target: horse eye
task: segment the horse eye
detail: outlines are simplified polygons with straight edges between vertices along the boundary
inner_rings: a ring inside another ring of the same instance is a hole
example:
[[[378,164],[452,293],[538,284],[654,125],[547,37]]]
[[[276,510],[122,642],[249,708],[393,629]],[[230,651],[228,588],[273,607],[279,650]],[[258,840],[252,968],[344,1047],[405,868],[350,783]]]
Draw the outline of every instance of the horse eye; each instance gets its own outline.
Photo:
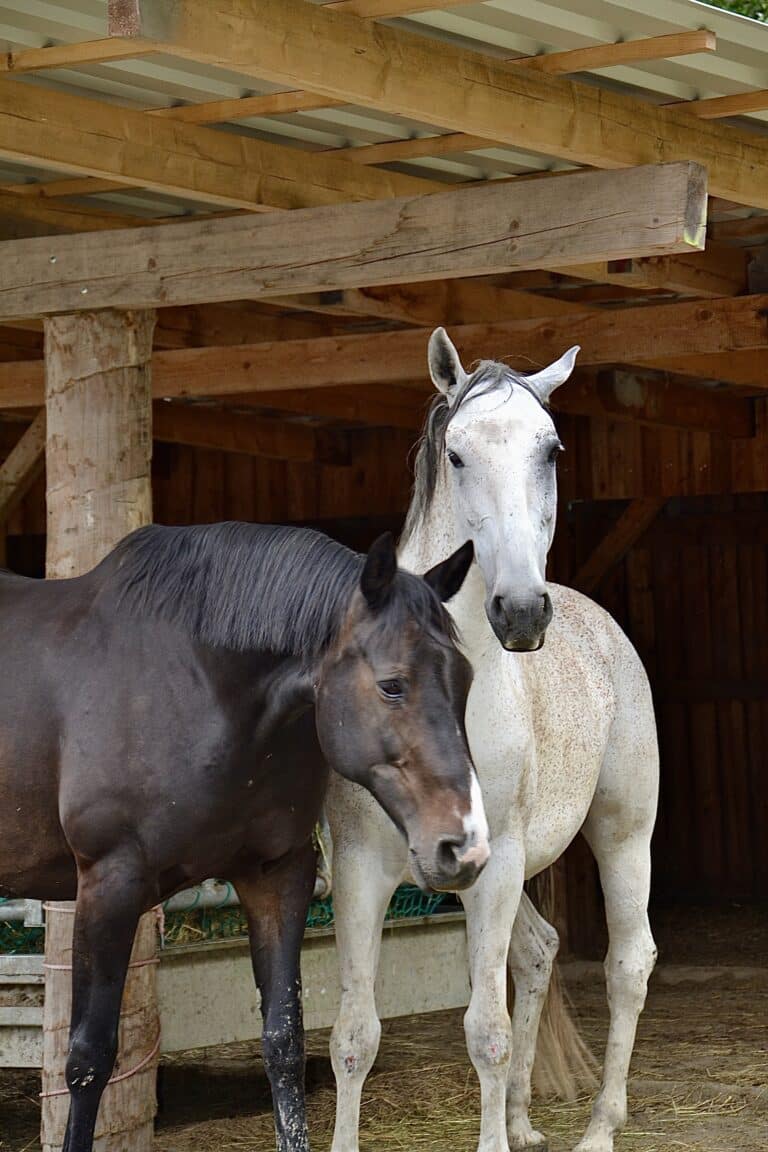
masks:
[[[548,454],[548,464],[555,465],[558,456],[564,449],[562,444],[558,442],[559,443],[553,445]]]
[[[383,696],[389,700],[401,700],[404,696],[404,683],[398,679],[389,679],[378,682],[378,687]]]
[[[459,469],[464,468],[465,466],[462,460],[455,452],[448,450],[447,454],[449,460],[451,464],[454,468]]]

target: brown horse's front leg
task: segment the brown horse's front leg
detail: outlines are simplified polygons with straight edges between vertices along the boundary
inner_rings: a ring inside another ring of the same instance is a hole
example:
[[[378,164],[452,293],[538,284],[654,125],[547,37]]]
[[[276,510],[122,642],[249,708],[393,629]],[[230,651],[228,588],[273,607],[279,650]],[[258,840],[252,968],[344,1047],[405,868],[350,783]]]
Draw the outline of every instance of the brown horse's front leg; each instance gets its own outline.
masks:
[[[275,867],[264,870],[255,866],[232,878],[248,918],[252,962],[257,985],[261,994],[261,1006],[264,1023],[262,1045],[264,1062],[272,1091],[278,1152],[309,1152],[309,1140],[306,1123],[304,1038],[301,999],[300,954],[307,912],[314,886],[316,863],[313,845],[309,842]]]
[[[140,916],[148,906],[148,887],[133,854],[115,852],[107,858],[80,869],[73,941],[73,989],[70,1046],[66,1068],[66,1078],[71,1100],[63,1152],[91,1152],[100,1099],[112,1073],[117,1052],[120,1005],[134,938]]]

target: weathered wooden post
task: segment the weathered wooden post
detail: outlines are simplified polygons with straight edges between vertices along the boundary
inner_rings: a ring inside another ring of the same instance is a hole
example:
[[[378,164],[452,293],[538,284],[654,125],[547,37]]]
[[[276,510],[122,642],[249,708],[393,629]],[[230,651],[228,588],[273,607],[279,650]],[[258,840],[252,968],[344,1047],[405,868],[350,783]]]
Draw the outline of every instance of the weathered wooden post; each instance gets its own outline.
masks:
[[[155,313],[105,310],[56,316],[45,320],[47,440],[47,576],[53,578],[74,576],[93,567],[125,534],[151,520],[151,410],[150,359]],[[94,1148],[98,1152],[150,1152],[156,1108],[155,1081],[159,1026],[156,996],[156,931],[154,915],[148,915],[140,922],[123,1000],[119,1054],[113,1078],[102,1098]],[[46,970],[41,1140],[43,1152],[59,1152],[63,1143],[69,1100],[64,1077],[71,1003],[71,959],[74,904],[48,905],[45,960]]]

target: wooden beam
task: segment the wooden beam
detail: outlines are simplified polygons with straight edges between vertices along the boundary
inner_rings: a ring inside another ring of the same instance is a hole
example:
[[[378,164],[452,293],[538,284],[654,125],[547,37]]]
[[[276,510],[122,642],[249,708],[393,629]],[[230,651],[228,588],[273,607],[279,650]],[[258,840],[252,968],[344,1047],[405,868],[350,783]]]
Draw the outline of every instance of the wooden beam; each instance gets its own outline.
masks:
[[[607,311],[571,311],[545,318],[456,326],[450,331],[466,364],[483,357],[502,356],[523,372],[552,361],[574,342],[581,344],[579,367],[630,364],[751,385],[755,392],[768,390],[768,294],[700,303],[684,302]],[[263,343],[223,348],[209,347],[158,352],[153,361],[153,383],[156,397],[217,396],[268,391],[402,383],[426,379],[427,329],[404,330]],[[41,362],[0,363],[0,408],[35,407],[41,403],[43,379]]]
[[[613,568],[641,537],[654,521],[667,501],[661,498],[651,497],[632,500],[614,526],[593,551],[589,558],[576,573],[570,583],[575,588],[587,594],[593,593],[604,577]]]
[[[3,530],[6,522],[21,502],[31,486],[43,470],[46,438],[45,412],[41,409],[31,425],[26,430],[0,467],[0,530]]]
[[[421,389],[388,385],[366,388],[338,388],[298,389],[290,391],[247,393],[234,397],[221,397],[222,401],[231,400],[239,405],[246,404],[277,411],[298,413],[316,417],[375,427],[397,428],[417,432],[422,428],[431,395],[423,383]]]
[[[130,43],[117,41],[113,37],[104,39],[13,51],[0,55],[0,73],[5,72],[21,73],[54,68],[72,68],[95,63],[104,63],[151,54],[157,51],[157,47],[150,43],[144,44],[137,38],[132,47]]]
[[[310,153],[251,138],[180,123],[61,92],[52,99],[50,92],[35,86],[6,79],[0,82],[0,156],[13,160],[34,161],[48,167],[191,198],[226,207],[251,209],[265,204],[284,209],[433,191],[435,184],[412,177],[353,165],[328,155]]]
[[[154,405],[153,438],[160,441],[228,452],[307,463],[329,460],[330,452],[324,450],[324,435],[305,425],[261,417],[240,411],[234,412],[219,408],[161,403]]]
[[[416,14],[420,12],[433,10],[437,7],[442,10],[450,9],[477,2],[477,0],[321,0],[321,5],[335,11],[347,12],[358,17],[369,19],[385,19]]]
[[[327,154],[346,159],[359,164],[382,164],[397,161],[406,161],[426,157],[437,157],[463,151],[468,151],[496,147],[495,143],[487,138],[467,135],[463,133],[448,133],[429,137],[413,138],[359,146],[328,150]]]
[[[691,255],[653,257],[641,259],[615,260],[593,265],[554,269],[571,276],[580,277],[591,281],[647,290],[665,289],[685,295],[704,297],[718,297],[741,294],[747,290],[747,254],[742,250],[709,243],[705,250]]]
[[[72,232],[101,231],[154,225],[154,221],[126,214],[93,208],[89,206],[83,207],[52,201],[45,197],[8,192],[0,189],[0,216],[46,224],[54,229],[65,233]]]
[[[768,88],[731,95],[693,101],[677,102],[667,107],[677,107],[689,114],[701,119],[715,119],[733,116],[747,115],[768,110]]]
[[[5,243],[0,301],[0,320],[94,307],[144,307],[276,296],[401,282],[478,275],[616,257],[690,250],[703,243],[706,193],[704,173],[695,165],[678,164],[611,173],[577,172],[557,179],[497,185],[490,183],[434,195],[293,212],[289,218],[276,213],[121,232],[58,238],[54,245],[46,238]],[[286,260],[287,249],[295,253],[295,259]]]
[[[444,130],[458,131],[577,163],[612,168],[676,159],[693,159],[708,169],[712,193],[743,203],[768,207],[768,140],[755,133],[698,121],[694,130],[692,117],[680,109],[654,106],[631,96],[491,60],[480,54],[396,27],[372,24],[296,0],[252,0],[246,7],[237,0],[187,0],[182,6],[171,0],[109,0],[111,33],[151,39],[172,55],[229,67],[294,89],[308,86],[319,94],[408,117]]]
[[[147,114],[190,124],[206,125],[248,118],[265,117],[308,111],[343,105],[344,101],[330,101],[326,98],[307,92],[291,90],[276,93],[178,106],[150,109]]]
[[[565,74],[673,58],[689,54],[716,52],[717,40],[714,33],[703,29],[692,31],[596,45],[578,49],[534,56],[515,60],[515,63],[549,74]]]

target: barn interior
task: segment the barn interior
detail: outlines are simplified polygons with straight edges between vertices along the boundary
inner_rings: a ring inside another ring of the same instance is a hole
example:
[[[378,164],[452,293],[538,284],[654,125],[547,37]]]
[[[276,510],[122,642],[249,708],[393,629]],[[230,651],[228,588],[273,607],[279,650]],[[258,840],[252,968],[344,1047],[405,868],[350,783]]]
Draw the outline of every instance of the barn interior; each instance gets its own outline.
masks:
[[[25,575],[44,576],[46,547],[45,318],[82,309],[157,309],[153,348],[153,516],[158,523],[187,524],[236,519],[314,526],[361,551],[383,530],[400,531],[409,501],[413,453],[431,396],[425,352],[430,329],[445,324],[466,362],[489,356],[531,371],[578,342],[582,349],[573,378],[552,399],[565,450],[560,463],[558,525],[547,575],[591,595],[615,617],[637,647],[651,680],[659,730],[663,783],[653,851],[653,918],[663,963],[751,971],[764,964],[768,935],[768,789],[764,781],[768,713],[768,26],[688,0],[555,0],[425,3],[421,0],[187,1],[178,20],[162,0],[10,0],[0,4],[0,459],[0,564]],[[561,952],[574,963],[602,958],[605,936],[598,874],[584,843],[575,841],[557,871]],[[389,208],[449,193],[473,206],[416,219],[425,232],[447,222],[438,259],[399,236],[386,271],[365,249],[365,226],[390,228]],[[468,199],[491,190],[508,198],[516,244],[501,243],[494,211]],[[312,246],[330,218],[348,242],[348,256],[325,251],[314,275]],[[633,168],[640,211],[634,228],[621,213],[634,194],[623,178]],[[298,230],[285,213],[334,212]],[[271,222],[274,230],[260,250],[258,233],[233,230]],[[468,259],[463,228],[481,254]]]

